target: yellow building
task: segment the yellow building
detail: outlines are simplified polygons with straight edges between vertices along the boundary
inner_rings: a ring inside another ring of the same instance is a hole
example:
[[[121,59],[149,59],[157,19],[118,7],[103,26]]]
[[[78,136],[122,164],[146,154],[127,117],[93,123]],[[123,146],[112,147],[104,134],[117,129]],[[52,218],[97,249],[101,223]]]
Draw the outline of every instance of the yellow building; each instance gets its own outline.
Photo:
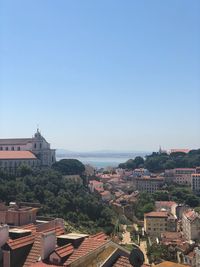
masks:
[[[150,236],[155,237],[160,237],[162,232],[169,231],[176,231],[176,224],[177,220],[175,216],[170,213],[166,211],[152,211],[154,212],[146,213],[144,216],[144,229],[146,233]]]

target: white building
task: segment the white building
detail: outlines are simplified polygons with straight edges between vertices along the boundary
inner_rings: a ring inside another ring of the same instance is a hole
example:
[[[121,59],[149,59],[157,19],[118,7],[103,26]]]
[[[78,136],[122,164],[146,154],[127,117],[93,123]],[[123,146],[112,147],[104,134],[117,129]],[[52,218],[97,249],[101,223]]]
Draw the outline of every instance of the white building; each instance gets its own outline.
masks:
[[[55,149],[51,149],[49,144],[41,134],[37,128],[37,131],[32,138],[28,138],[6,139],[0,139],[0,162],[1,166],[5,167],[9,167],[11,164],[13,168],[15,166],[12,164],[19,163],[26,163],[27,161],[31,162],[31,166],[37,165],[44,166],[50,166],[56,161],[55,154]],[[22,153],[22,151],[28,151],[30,152],[29,156],[27,153]],[[37,160],[37,163],[34,161]],[[26,154],[28,155],[23,155]]]
[[[189,210],[183,213],[182,222],[183,232],[185,237],[188,241],[193,240],[200,240],[200,215],[193,210]]]

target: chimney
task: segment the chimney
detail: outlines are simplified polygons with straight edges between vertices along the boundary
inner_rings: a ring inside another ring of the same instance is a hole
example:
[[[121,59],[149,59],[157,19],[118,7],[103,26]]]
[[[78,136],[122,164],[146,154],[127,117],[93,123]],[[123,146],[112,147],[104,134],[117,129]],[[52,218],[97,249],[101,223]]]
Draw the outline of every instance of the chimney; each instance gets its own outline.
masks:
[[[9,226],[7,225],[0,225],[0,248],[7,242],[9,235]]]
[[[41,259],[43,260],[47,258],[50,254],[50,253],[54,251],[56,246],[56,235],[54,231],[46,233],[44,233],[42,234],[41,247]]]

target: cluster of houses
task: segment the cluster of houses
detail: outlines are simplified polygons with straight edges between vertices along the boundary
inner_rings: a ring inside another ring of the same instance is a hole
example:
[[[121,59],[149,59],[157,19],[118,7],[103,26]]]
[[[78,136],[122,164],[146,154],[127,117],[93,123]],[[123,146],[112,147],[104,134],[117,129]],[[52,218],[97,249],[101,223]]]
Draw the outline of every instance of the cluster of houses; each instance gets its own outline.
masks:
[[[0,206],[0,219],[1,223],[0,228],[0,266],[5,267],[54,267],[58,266],[73,267],[100,267],[132,267],[129,260],[131,252],[111,240],[109,236],[101,232],[94,235],[90,235],[81,233],[72,233],[66,232],[63,219],[57,218],[51,218],[37,217],[37,212],[40,207],[38,204],[31,203],[14,203],[14,202],[7,206],[2,202]],[[180,267],[187,267],[184,265],[167,261],[163,261],[162,263],[152,266],[163,267],[167,266]],[[198,247],[194,247],[194,251],[190,251],[190,255],[193,253],[198,254]],[[170,236],[163,237],[163,241],[170,240]],[[150,267],[151,265],[145,263],[140,267]],[[179,256],[181,259],[181,254]]]
[[[130,251],[111,240],[109,236],[102,232],[92,235],[80,233],[66,232],[63,219],[57,218],[50,218],[38,217],[37,214],[38,209],[40,208],[38,204],[31,203],[16,203],[12,202],[8,207],[2,202],[0,206],[0,219],[1,223],[0,228],[0,266],[5,267],[54,267],[58,266],[71,267],[131,267],[132,265],[129,260],[130,258]],[[183,267],[186,265],[169,265],[173,262],[166,261],[154,266],[161,267],[170,266],[179,267]],[[140,267],[150,267],[151,265],[145,263]]]
[[[93,191],[99,192],[103,200],[108,201],[114,198],[115,200],[115,192],[125,192],[132,187],[133,191],[146,192],[151,194],[159,190],[162,190],[165,186],[165,184],[173,183],[181,185],[185,185],[190,186],[194,193],[200,192],[200,167],[196,168],[177,168],[163,171],[163,173],[157,174],[150,173],[147,169],[141,168],[136,169],[132,170],[114,169],[109,173],[96,173],[96,177],[98,178],[98,181],[95,180],[89,181],[89,188]]]
[[[95,192],[101,196],[103,201],[106,201],[119,213],[125,214],[127,218],[133,219],[134,210],[133,209],[134,205],[137,201],[140,192],[146,192],[149,194],[153,193],[164,188],[165,183],[173,182],[177,184],[190,186],[194,192],[200,191],[200,167],[196,168],[178,168],[171,170],[167,170],[163,173],[159,175],[152,174],[143,168],[130,171],[120,169],[116,169],[114,173],[113,172],[106,174],[101,173],[97,174],[99,181],[93,180],[89,182],[89,187],[91,192]],[[171,259],[185,266],[200,267],[200,214],[196,212],[188,206],[183,204],[178,204],[173,201],[155,201],[155,210],[144,215],[144,231],[151,242],[155,242],[166,246],[171,257]],[[130,187],[130,192],[127,191]],[[171,266],[176,266],[175,264]]]
[[[200,266],[200,214],[194,210],[187,206],[178,204],[172,201],[156,201],[156,210],[152,212],[146,213],[144,216],[144,228],[145,232],[150,239],[155,241],[166,246],[170,254],[172,259],[181,263],[194,267]]]

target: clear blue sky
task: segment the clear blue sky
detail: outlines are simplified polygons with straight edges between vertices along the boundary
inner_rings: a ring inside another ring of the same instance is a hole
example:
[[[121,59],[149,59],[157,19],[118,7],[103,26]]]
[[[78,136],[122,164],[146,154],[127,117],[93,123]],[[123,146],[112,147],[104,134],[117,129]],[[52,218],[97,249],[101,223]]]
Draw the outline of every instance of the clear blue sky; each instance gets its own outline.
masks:
[[[200,148],[200,1],[170,0],[165,1],[155,0],[125,0],[89,0],[44,0],[2,0],[0,5],[0,137],[30,137],[34,132],[38,124],[45,137],[51,142],[53,147],[79,151],[99,150],[103,149],[124,150],[157,150],[160,144],[163,148]]]

